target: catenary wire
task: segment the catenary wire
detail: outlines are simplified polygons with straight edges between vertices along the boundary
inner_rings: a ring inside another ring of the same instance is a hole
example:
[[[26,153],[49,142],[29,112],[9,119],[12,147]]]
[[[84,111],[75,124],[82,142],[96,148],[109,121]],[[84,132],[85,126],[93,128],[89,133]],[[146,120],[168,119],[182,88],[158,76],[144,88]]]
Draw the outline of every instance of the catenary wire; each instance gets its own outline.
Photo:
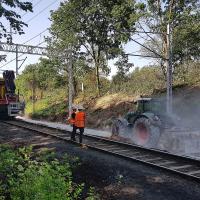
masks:
[[[0,66],[0,68],[2,68],[9,64],[10,63],[16,60],[16,58],[15,58],[11,60],[4,64],[5,65]],[[39,43],[36,45],[36,47],[46,42],[47,41],[44,41]],[[26,53],[22,53],[22,54],[17,57],[19,58],[25,54]]]
[[[57,3],[57,0],[53,2],[47,6],[38,13],[31,18],[27,21],[24,23],[27,23],[33,20],[34,19],[50,7],[54,4]],[[39,36],[43,33],[47,31],[48,29],[47,28],[40,33],[30,39],[23,43],[24,44],[34,39]],[[13,61],[14,60],[16,59],[14,59],[6,63],[2,66],[0,66],[0,68],[4,67],[5,66],[9,63]],[[38,6],[39,1],[34,5],[36,6],[37,3]],[[40,0],[41,3],[42,0]]]

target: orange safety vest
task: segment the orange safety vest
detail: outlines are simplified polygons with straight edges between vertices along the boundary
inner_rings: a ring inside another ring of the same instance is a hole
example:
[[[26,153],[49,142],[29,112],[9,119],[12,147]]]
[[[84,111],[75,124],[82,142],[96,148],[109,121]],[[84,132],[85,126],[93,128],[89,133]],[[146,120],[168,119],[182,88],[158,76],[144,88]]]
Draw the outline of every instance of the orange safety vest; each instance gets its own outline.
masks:
[[[76,113],[75,120],[75,126],[79,128],[84,128],[85,126],[85,113],[81,111],[80,111]]]
[[[72,117],[74,113],[76,116],[76,112],[72,112],[70,119],[67,121],[72,125],[76,124],[75,123],[75,118]]]

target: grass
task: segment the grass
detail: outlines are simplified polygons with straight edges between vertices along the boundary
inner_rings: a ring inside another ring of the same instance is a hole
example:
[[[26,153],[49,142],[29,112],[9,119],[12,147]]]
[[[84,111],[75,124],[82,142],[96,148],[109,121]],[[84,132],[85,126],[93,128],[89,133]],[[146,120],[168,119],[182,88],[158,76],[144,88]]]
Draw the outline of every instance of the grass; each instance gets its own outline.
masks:
[[[26,111],[25,109],[26,114],[34,118],[50,118],[61,117],[65,115],[66,115],[67,109],[66,110],[67,104],[66,95],[64,89],[58,89],[53,91],[47,92],[46,93],[43,98],[36,101],[35,102],[34,107],[33,109],[33,104],[30,100],[26,105]],[[34,109],[34,113],[33,111]]]

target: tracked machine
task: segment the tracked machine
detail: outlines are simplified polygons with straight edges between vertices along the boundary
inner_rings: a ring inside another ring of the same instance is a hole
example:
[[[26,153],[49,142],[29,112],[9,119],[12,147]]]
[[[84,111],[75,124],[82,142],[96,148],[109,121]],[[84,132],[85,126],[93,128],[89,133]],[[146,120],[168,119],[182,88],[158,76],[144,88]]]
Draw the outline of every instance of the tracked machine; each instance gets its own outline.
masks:
[[[20,111],[22,111],[24,108],[23,104],[19,99],[19,94],[16,94],[15,91],[16,89],[14,81],[15,77],[14,72],[15,71],[7,70],[3,72],[3,77],[1,78],[0,76],[0,118],[12,118],[18,115]]]
[[[113,121],[112,128],[112,138],[125,138],[138,145],[144,146],[147,147],[156,147],[160,138],[161,134],[165,131],[164,130],[172,128],[172,127],[176,125],[173,123],[173,119],[168,115],[165,109],[166,107],[164,101],[158,99],[146,98],[140,98],[134,102],[136,105],[136,111],[134,112],[129,112],[122,118],[118,118]]]

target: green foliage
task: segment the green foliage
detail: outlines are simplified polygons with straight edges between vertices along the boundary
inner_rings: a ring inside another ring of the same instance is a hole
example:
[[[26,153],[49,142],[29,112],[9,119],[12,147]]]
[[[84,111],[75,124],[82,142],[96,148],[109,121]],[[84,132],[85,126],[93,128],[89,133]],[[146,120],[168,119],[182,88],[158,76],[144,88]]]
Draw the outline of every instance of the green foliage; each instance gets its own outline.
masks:
[[[95,85],[96,79],[96,75],[94,70],[91,70],[89,73],[85,74],[85,75],[80,84],[77,85],[78,90],[78,94],[77,97],[82,96],[80,95],[87,97],[98,96],[98,94],[96,92],[96,83]],[[101,90],[101,94],[104,95],[107,91],[108,93],[110,83],[108,79],[104,77],[101,77],[100,80],[101,84],[100,86]],[[84,91],[81,90],[81,84],[82,83],[83,83],[84,89]]]
[[[54,62],[48,59],[40,59],[40,62],[36,64],[32,64],[27,66],[21,75],[18,76],[16,81],[16,85],[20,92],[22,94],[26,97],[26,101],[33,98],[34,96],[34,99],[43,98],[43,94],[48,88],[50,91],[56,89],[54,88],[59,88],[66,84],[66,76],[60,74]]]
[[[135,71],[131,74],[131,80],[129,83],[133,90],[135,90],[136,94],[143,94],[147,93],[149,94],[153,93],[154,90],[163,88],[165,85],[165,79],[162,74],[159,68],[157,67],[143,67],[145,68],[137,69],[136,67]]]
[[[0,166],[0,184],[1,188],[0,193],[0,199],[25,200],[33,200],[37,199],[44,200],[49,200],[47,199],[56,200],[73,200],[80,199],[85,184],[76,184],[72,182],[72,176],[71,167],[67,156],[62,162],[58,161],[55,157],[50,157],[46,154],[48,156],[40,155],[35,155],[32,151],[31,147],[26,148],[22,148],[14,150],[7,146],[0,145],[0,157],[1,161]],[[35,157],[37,159],[32,159]]]
[[[198,11],[197,13],[193,10],[189,12],[185,11],[181,17],[179,24],[174,30],[173,35],[173,58],[174,62],[180,61],[179,62],[178,64],[182,63],[183,64],[184,62],[199,61],[200,57],[200,48],[199,50],[200,42],[200,14]]]
[[[89,189],[88,196],[86,199],[87,200],[100,200],[100,198],[96,191],[95,192],[95,188],[92,187]]]
[[[59,87],[64,83],[65,83],[64,81],[62,82],[61,78],[58,71],[57,72],[57,67],[56,67],[54,62],[52,60],[48,59],[40,59],[40,63],[39,61],[36,71],[36,76],[38,80],[38,86],[39,88],[44,90],[48,88],[55,88]]]
[[[24,97],[26,97],[26,101],[27,100],[32,96],[32,93],[33,83],[37,84],[36,83],[35,77],[36,79],[35,72],[34,74],[37,65],[35,64],[27,66],[25,70],[23,71],[22,75],[19,75],[16,80],[16,84],[17,88]]]
[[[176,85],[181,84],[194,85],[192,86],[199,85],[200,81],[200,63],[198,62],[186,62],[181,65],[179,65],[177,66],[175,71],[174,72],[174,84]]]
[[[32,71],[30,70],[32,66],[29,66],[23,73],[23,74],[18,77],[17,82],[17,86],[20,91],[26,98],[26,111],[25,109],[26,114],[35,118],[47,118],[52,120],[59,119],[63,120],[66,116],[67,108],[68,107],[67,102],[67,86],[61,86],[56,89],[56,85],[49,85],[44,91],[38,88],[37,81],[36,77],[35,84],[36,88],[35,95],[36,97],[34,103],[34,112],[33,114],[32,87]],[[86,98],[97,96],[96,92],[95,79],[96,78],[95,71],[90,69],[86,69],[87,73],[84,74],[84,68],[82,72],[80,69],[80,76],[77,77],[76,88],[76,98],[80,98],[82,102]],[[101,90],[103,95],[109,91],[110,83],[108,79],[101,77]],[[34,72],[37,71],[37,67],[33,66]],[[46,82],[48,83],[49,79],[47,77]],[[82,91],[82,83],[83,85],[84,91]],[[48,76],[51,77],[51,75]],[[42,96],[41,94],[42,91]]]
[[[199,49],[200,33],[200,25],[199,16],[200,18],[199,8],[200,4],[198,0],[190,0],[192,1],[184,0],[176,0],[178,1],[166,0],[157,1],[151,0],[146,1],[147,9],[146,21],[145,25],[152,31],[162,33],[155,36],[151,36],[147,42],[145,42],[145,45],[159,54],[166,58],[167,50],[167,24],[170,23],[172,38],[172,60],[175,67],[180,64],[184,63],[185,60],[190,61],[199,61],[199,57],[200,53]],[[157,55],[142,47],[145,55],[150,55],[157,56]]]
[[[100,92],[100,86],[99,71],[106,72],[109,70],[106,63],[107,59],[115,58],[121,52],[123,43],[127,43],[135,29],[135,23],[141,15],[139,12],[143,7],[136,4],[135,1],[125,0],[112,1],[110,0],[83,0],[79,1],[71,0],[61,4],[58,10],[52,13],[51,19],[52,21],[51,31],[53,40],[51,44],[58,47],[58,52],[63,51],[69,46],[73,49],[75,54],[85,53],[85,56],[91,60],[90,65],[94,65],[96,72],[96,82],[98,95]]]
[[[151,94],[154,90],[163,88],[165,84],[165,80],[163,76],[159,67],[152,67],[148,66],[150,67],[146,67],[140,68],[142,69],[137,68],[131,73],[125,76],[125,79],[123,79],[120,81],[116,81],[117,76],[113,78],[113,82],[111,83],[111,87],[113,92],[123,92],[134,95]]]
[[[45,91],[43,95],[43,98],[35,101],[35,107],[34,105],[35,111],[33,115],[33,108],[32,101],[28,101],[26,105],[26,113],[33,116],[34,117],[39,117],[44,118],[49,116],[55,118],[53,117],[57,115],[61,115],[61,116],[66,114],[67,106],[66,93],[66,89],[64,88],[60,88],[56,89],[52,90],[54,91],[49,90]]]
[[[159,66],[145,66],[147,67],[140,68],[136,68],[133,72],[128,74],[124,77],[121,79],[119,78],[119,74],[113,77],[111,84],[111,92],[123,92],[128,94],[137,95],[151,95],[155,92],[166,88],[166,80]],[[198,62],[185,62],[185,63],[177,66],[173,74],[174,75],[173,82],[173,86],[175,87],[179,85],[185,85],[192,86],[199,85],[200,83],[200,77],[199,79],[200,71],[200,63]]]
[[[32,13],[32,3],[27,1],[27,2],[22,1],[18,0],[2,0],[0,4],[0,18],[4,18],[8,21],[10,25],[13,30],[18,32],[19,34],[23,34],[23,26],[27,26],[27,24],[22,21],[21,20],[21,16],[17,13],[19,13],[17,9],[18,9],[28,12],[26,11],[31,11]],[[7,27],[4,26],[3,23],[0,23],[0,38],[5,37],[7,38],[8,42],[12,42],[12,39],[10,33],[7,32]]]
[[[105,1],[95,0],[90,1],[88,0],[83,0],[79,1],[71,0],[70,1],[63,3],[57,11],[53,12],[51,17],[53,24],[51,28],[52,34],[58,34],[58,41],[63,41],[64,48],[68,44],[87,45],[87,43],[94,48],[95,46],[100,48],[100,50],[108,53],[112,51],[112,48],[118,48],[121,42],[127,42],[131,35],[130,31],[134,30],[134,25],[136,20],[140,16],[136,12],[135,3],[129,0],[111,1],[103,0]],[[88,50],[91,54],[94,49]]]
[[[101,90],[103,95],[109,93],[115,93],[122,92],[129,95],[149,95],[160,90],[164,90],[166,87],[166,80],[159,66],[148,66],[141,68],[136,68],[133,72],[129,73],[122,68],[121,74],[118,72],[111,81],[105,78],[101,77]],[[42,99],[40,96],[40,90],[35,94],[39,97],[35,101],[34,110],[33,114],[33,107],[32,100],[28,99],[26,106],[26,114],[35,118],[47,119],[55,121],[56,120],[62,121],[66,118],[67,110],[67,92],[65,87],[56,88],[52,88],[53,86],[49,87],[43,93]],[[89,102],[92,98],[97,97],[95,81],[96,75],[94,70],[88,69],[87,73],[81,73],[77,80],[76,87],[76,96],[75,103],[85,103]],[[199,76],[200,72],[199,63],[197,62],[185,62],[184,64],[177,66],[174,72],[174,86],[183,84],[190,85],[199,85],[200,81]],[[22,77],[31,77],[31,75],[25,71],[24,76],[20,76],[17,80],[18,84],[21,83],[21,88],[24,88],[25,95],[29,94],[31,98],[32,93],[31,88],[28,90],[28,86]],[[118,62],[119,66],[124,64],[122,62]],[[82,82],[84,87],[84,91],[82,91]]]
[[[122,54],[119,58],[119,59],[115,64],[116,68],[117,66],[118,72],[119,73],[122,75],[126,75],[129,71],[132,66],[133,68],[133,64],[128,62],[129,61],[128,59],[128,55]]]
[[[118,70],[116,75],[112,77],[112,84],[110,84],[116,87],[120,87],[118,86],[123,85],[130,79],[128,77],[128,73],[131,67],[133,67],[133,64],[129,63],[128,60],[128,55],[122,54],[119,58],[119,60],[115,63],[115,67],[116,66]]]

